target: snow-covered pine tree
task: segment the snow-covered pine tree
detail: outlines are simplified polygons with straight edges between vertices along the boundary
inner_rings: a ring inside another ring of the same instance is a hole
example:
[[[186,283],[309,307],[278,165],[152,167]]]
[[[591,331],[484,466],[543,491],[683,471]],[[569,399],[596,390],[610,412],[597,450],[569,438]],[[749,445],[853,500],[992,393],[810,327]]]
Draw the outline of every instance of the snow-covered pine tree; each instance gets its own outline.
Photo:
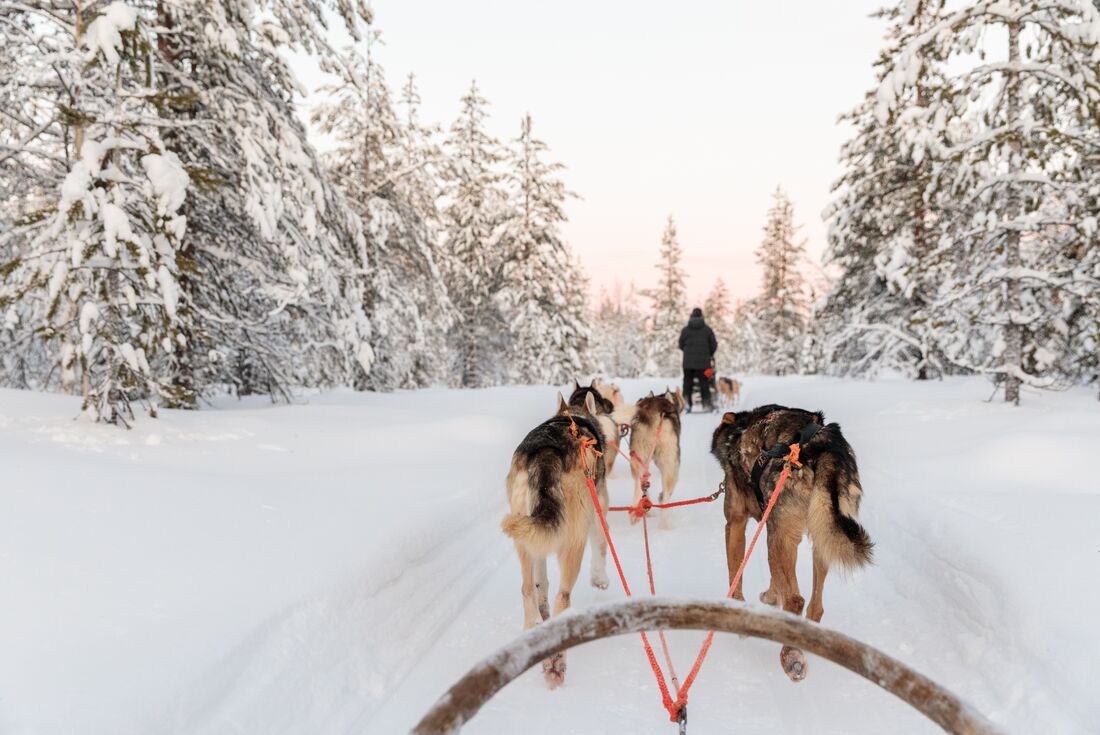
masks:
[[[430,169],[439,157],[424,149],[425,137],[416,119],[417,94],[411,78],[406,88],[406,124],[399,121],[383,71],[375,56],[381,33],[369,27],[365,41],[365,55],[351,49],[341,57],[328,59],[323,68],[336,76],[336,82],[321,89],[329,99],[314,110],[313,120],[322,132],[334,136],[338,145],[324,157],[329,173],[365,225],[371,268],[364,273],[363,288],[373,323],[372,349],[375,357],[370,374],[362,374],[363,388],[383,389],[420,387],[444,380],[446,360],[444,335],[452,318],[449,299],[436,260],[437,212]]]
[[[445,258],[445,280],[458,316],[451,336],[460,384],[464,387],[480,387],[502,383],[505,377],[505,360],[509,347],[507,323],[496,297],[504,283],[503,271],[505,255],[500,242],[503,226],[508,217],[500,167],[503,156],[501,144],[485,130],[487,100],[480,95],[475,82],[462,100],[462,111],[452,126],[444,146],[449,158],[444,174],[442,222]]]
[[[825,262],[841,269],[839,277],[816,315],[820,327],[815,355],[834,374],[872,375],[883,368],[921,378],[943,370],[934,347],[935,316],[929,308],[938,288],[930,256],[936,242],[939,219],[925,197],[941,152],[927,132],[944,113],[943,107],[931,108],[927,102],[944,84],[934,50],[913,41],[942,16],[944,0],[904,0],[876,14],[890,21],[887,46],[876,63],[878,82],[859,106],[841,119],[855,127],[855,136],[842,148],[843,175],[833,186],[837,197],[824,214],[830,224]],[[905,86],[886,86],[881,81],[894,76],[903,69]]]
[[[646,357],[644,340],[647,318],[639,308],[633,283],[626,290],[618,281],[610,292],[603,289],[599,305],[595,312],[592,323],[592,348],[594,368],[596,372],[608,377],[625,378],[636,378],[642,375]]]
[[[760,361],[757,368],[760,372],[779,375],[796,374],[800,369],[800,360],[807,331],[808,308],[804,279],[799,268],[805,253],[804,242],[796,239],[797,231],[794,221],[793,205],[781,188],[777,187],[773,196],[774,202],[767,215],[763,241],[757,250],[757,259],[763,268],[762,292],[746,305],[750,313],[745,318],[761,347]]]
[[[681,369],[681,354],[678,348],[679,335],[688,318],[689,310],[687,300],[685,272],[682,266],[682,250],[678,240],[677,230],[673,217],[669,214],[662,237],[658,261],[656,265],[659,274],[657,286],[641,293],[652,301],[652,316],[646,336],[646,372],[664,376],[677,375]]]
[[[1100,20],[1092,3],[1081,0],[978,0],[948,14],[912,40],[909,49],[924,48],[950,70],[949,83],[928,95],[928,106],[937,111],[931,133],[942,140],[945,166],[931,184],[943,221],[938,245],[947,274],[934,309],[944,325],[938,335],[945,357],[963,368],[995,376],[1004,385],[1006,402],[1018,403],[1022,383],[1047,388],[1073,369],[1067,317],[1093,287],[1070,254],[1089,251],[1095,226],[1095,171],[1085,164],[1095,148],[1100,87],[1097,66]],[[884,89],[901,90],[910,84],[910,71],[901,66],[883,80]]]
[[[734,326],[734,311],[730,301],[730,295],[724,280],[719,276],[704,301],[703,309],[706,321],[715,333],[718,344],[718,349],[715,356],[717,370],[721,374],[728,374],[732,369],[732,359],[736,348]]]
[[[356,39],[359,35],[358,19],[367,16],[348,0],[324,0],[314,3],[274,0],[262,6],[228,0],[165,0],[149,10],[156,15],[160,86],[178,102],[162,104],[161,116],[179,123],[166,143],[185,165],[195,185],[183,208],[190,227],[180,249],[182,303],[194,312],[188,352],[173,366],[177,383],[205,393],[229,385],[240,394],[259,393],[286,396],[294,386],[361,383],[373,364],[370,321],[364,309],[363,279],[369,268],[360,220],[328,180],[296,114],[294,97],[301,89],[283,54],[298,49],[328,60],[335,55],[327,44],[325,27],[336,17]]]
[[[4,171],[31,172],[33,184],[0,185],[17,199],[6,204],[4,215],[18,218],[0,225],[1,250],[8,260],[1,266],[0,308],[7,331],[30,330],[47,340],[63,387],[80,390],[84,410],[97,419],[126,425],[133,415],[130,401],[140,399],[154,412],[159,401],[186,402],[195,398],[186,388],[169,384],[157,358],[178,351],[185,343],[180,320],[177,250],[186,230],[186,219],[178,213],[188,193],[189,178],[178,158],[165,147],[157,104],[168,99],[155,87],[153,46],[137,10],[121,2],[64,4],[30,2],[5,11],[0,20],[22,65],[5,73],[5,98],[20,91],[29,97],[5,116],[27,130],[12,154],[15,165]]]
[[[544,160],[549,147],[532,135],[532,120],[529,113],[522,121],[520,135],[509,154],[507,180],[510,214],[502,238],[502,245],[508,254],[504,267],[504,281],[500,296],[501,307],[507,318],[512,339],[507,360],[512,379],[525,384],[556,384],[572,380],[588,371],[590,330],[587,321],[587,283],[561,235],[560,226],[566,219],[563,206],[568,193],[558,174],[565,166]]]

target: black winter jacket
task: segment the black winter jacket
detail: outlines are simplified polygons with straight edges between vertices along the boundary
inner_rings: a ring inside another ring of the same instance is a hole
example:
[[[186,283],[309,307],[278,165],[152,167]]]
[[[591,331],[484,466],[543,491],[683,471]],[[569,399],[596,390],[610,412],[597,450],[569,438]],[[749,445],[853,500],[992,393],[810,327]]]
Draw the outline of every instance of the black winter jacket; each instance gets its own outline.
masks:
[[[683,369],[700,370],[710,367],[712,358],[717,349],[717,342],[714,332],[705,322],[703,317],[691,317],[686,327],[682,330],[679,340],[679,347],[683,352]]]

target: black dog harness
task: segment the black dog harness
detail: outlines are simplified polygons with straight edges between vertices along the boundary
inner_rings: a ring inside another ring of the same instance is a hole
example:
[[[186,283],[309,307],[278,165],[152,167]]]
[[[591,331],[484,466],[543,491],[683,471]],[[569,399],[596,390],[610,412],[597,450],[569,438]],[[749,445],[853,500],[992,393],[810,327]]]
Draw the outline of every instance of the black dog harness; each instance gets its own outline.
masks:
[[[810,422],[801,429],[797,436],[790,441],[777,443],[772,449],[761,452],[753,466],[751,474],[751,483],[758,502],[763,507],[765,503],[763,492],[760,486],[760,482],[764,469],[771,460],[786,457],[790,451],[790,445],[797,443],[800,447],[807,444],[824,427],[816,422]]]

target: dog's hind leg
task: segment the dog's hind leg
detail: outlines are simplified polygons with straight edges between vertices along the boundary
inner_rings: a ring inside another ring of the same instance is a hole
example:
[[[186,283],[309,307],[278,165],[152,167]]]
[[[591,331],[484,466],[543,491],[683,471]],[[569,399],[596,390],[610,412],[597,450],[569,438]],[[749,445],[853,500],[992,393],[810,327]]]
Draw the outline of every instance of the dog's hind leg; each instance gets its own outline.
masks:
[[[823,614],[823,590],[829,566],[815,547],[813,554],[813,589],[806,613],[806,617],[815,622],[820,622]]]
[[[572,590],[579,575],[585,546],[583,537],[579,543],[573,543],[565,547],[559,554],[560,580],[559,590],[553,611],[555,616],[560,614],[570,607]],[[564,681],[566,669],[566,661],[565,652],[561,652],[543,662],[544,677],[549,687],[554,688],[561,685]]]
[[[782,519],[774,516],[768,524],[768,559],[771,576],[769,591],[774,593],[777,603],[783,610],[801,616],[805,603],[804,598],[800,595],[796,573],[798,546],[801,535],[800,530],[788,527],[784,529]]]
[[[609,581],[607,573],[607,557],[608,547],[606,538],[597,515],[593,512],[589,532],[589,543],[591,556],[590,563],[591,585],[599,589],[608,589]],[[607,509],[609,504],[606,483],[600,483],[598,495],[603,513],[606,519]]]
[[[733,583],[734,578],[743,560],[746,544],[746,529],[748,517],[747,513],[740,507],[741,501],[737,500],[737,507],[729,508],[727,503],[727,519],[725,527],[726,548],[729,584]],[[732,597],[739,600],[744,601],[743,588],[743,579],[738,581]]]
[[[547,564],[545,556],[532,561],[533,576],[535,591],[535,597],[540,618],[544,621],[550,617],[550,609],[548,600],[549,596],[549,586],[547,572]]]
[[[631,455],[630,467],[634,485],[634,498],[633,505],[638,505],[642,497],[642,478],[643,466],[640,461]],[[636,429],[631,433],[631,452],[638,457],[649,457],[650,443],[639,439],[640,430]],[[630,513],[630,522],[632,526],[637,523],[639,519]]]
[[[658,447],[654,459],[661,474],[661,492],[658,501],[663,504],[670,501],[678,480],[679,464],[679,454],[675,439],[671,438],[666,441],[662,436],[662,442]],[[667,509],[660,509],[660,527],[666,529],[670,527],[670,517]]]
[[[781,516],[769,523],[768,532],[768,551],[769,563],[772,579],[769,591],[774,592],[777,602],[782,609],[795,615],[801,615],[806,601],[799,593],[796,571],[798,546],[802,533],[802,528],[784,524]],[[781,649],[780,656],[781,667],[792,681],[800,681],[805,678],[807,667],[805,655],[800,649],[785,644]]]
[[[517,542],[516,547],[522,573],[521,592],[524,610],[524,629],[532,628],[542,620],[536,595],[536,575],[535,571],[536,559]],[[543,569],[543,576],[545,576],[545,558],[541,562]]]

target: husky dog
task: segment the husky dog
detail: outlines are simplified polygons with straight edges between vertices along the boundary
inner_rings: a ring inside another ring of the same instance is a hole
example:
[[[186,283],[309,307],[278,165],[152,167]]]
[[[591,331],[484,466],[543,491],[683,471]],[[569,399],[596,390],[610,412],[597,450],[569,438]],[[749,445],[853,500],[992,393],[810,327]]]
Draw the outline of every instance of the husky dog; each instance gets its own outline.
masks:
[[[680,460],[681,415],[686,405],[680,388],[657,396],[652,393],[636,402],[631,420],[630,449],[637,458],[630,464],[635,483],[635,505],[641,500],[641,478],[644,468],[643,463],[652,456],[652,460],[660,472],[661,482],[660,503],[668,502],[671,498],[678,479]],[[668,528],[668,516],[663,509],[660,516],[662,528]]]
[[[721,409],[726,410],[733,407],[739,398],[741,383],[735,379],[728,377],[720,377],[717,382],[718,402]]]
[[[823,615],[823,587],[830,565],[856,568],[871,561],[873,543],[857,519],[862,493],[855,455],[836,423],[824,424],[824,414],[768,404],[750,411],[726,413],[713,435],[712,452],[725,472],[726,551],[730,584],[745,555],[747,518],[760,520],[785,463],[782,454],[767,451],[799,442],[801,469],[793,470],[767,522],[767,536],[770,583],[760,600],[800,616],[805,605],[796,576],[797,549],[803,534],[808,533],[813,545],[813,571],[812,594],[805,616],[818,623]],[[805,675],[805,662],[800,651],[785,646],[780,658],[788,675],[798,681]],[[742,585],[739,581],[733,597],[744,600]]]
[[[606,512],[608,501],[603,458],[604,438],[595,417],[597,410],[594,394],[586,394],[583,407],[569,407],[559,392],[557,414],[531,431],[515,450],[505,484],[511,512],[502,520],[502,529],[514,542],[521,568],[525,630],[550,617],[546,559],[551,554],[557,555],[560,571],[560,583],[553,614],[557,615],[570,606],[571,592],[579,574],[587,537],[593,540],[592,584],[606,589],[606,540],[594,517],[594,509],[585,476],[594,481],[602,508]],[[561,653],[543,662],[544,677],[552,689],[561,684],[565,674],[565,654]],[[584,447],[582,439],[594,442]]]
[[[628,420],[633,414],[616,407],[613,402],[598,388],[601,384],[594,379],[589,386],[581,386],[574,380],[574,389],[568,401],[570,407],[584,409],[586,401],[589,395],[593,397],[596,408],[594,416],[603,434],[605,441],[611,441],[618,445],[620,420],[625,416]],[[607,475],[611,475],[618,455],[610,446],[604,456],[606,471]]]
[[[593,381],[593,387],[605,398],[610,401],[615,409],[621,409],[626,405],[620,389],[616,384],[603,382],[602,376]]]

